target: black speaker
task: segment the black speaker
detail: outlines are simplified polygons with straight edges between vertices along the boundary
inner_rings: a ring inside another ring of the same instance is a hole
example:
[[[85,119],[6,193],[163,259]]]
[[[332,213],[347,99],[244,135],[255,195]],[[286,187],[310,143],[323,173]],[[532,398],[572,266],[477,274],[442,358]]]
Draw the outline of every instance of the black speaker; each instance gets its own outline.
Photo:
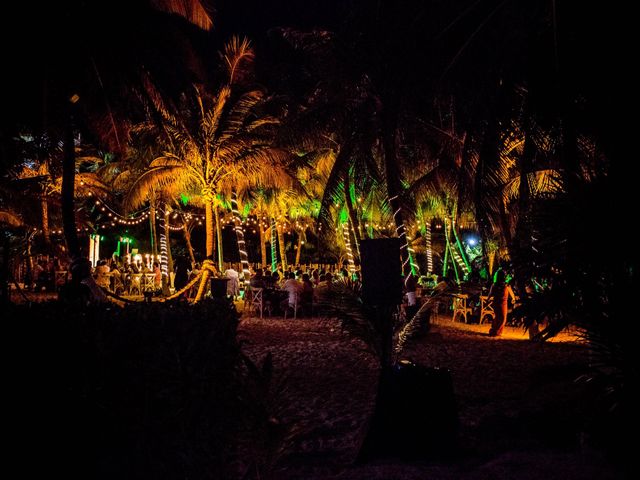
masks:
[[[360,245],[363,301],[368,305],[387,306],[401,304],[403,293],[400,248],[400,240],[396,238],[387,238],[385,239],[370,239],[362,240]]]

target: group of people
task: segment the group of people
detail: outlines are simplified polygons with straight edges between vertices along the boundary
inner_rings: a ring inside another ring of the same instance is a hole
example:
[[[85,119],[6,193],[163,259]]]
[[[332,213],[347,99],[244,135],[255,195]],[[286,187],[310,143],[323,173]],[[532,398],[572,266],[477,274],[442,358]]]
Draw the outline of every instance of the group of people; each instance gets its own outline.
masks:
[[[97,284],[106,289],[117,293],[128,292],[133,282],[133,275],[140,274],[153,274],[153,290],[158,291],[162,289],[162,276],[160,266],[156,261],[150,267],[141,262],[135,263],[123,263],[114,258],[109,261],[105,260],[99,260],[92,272]]]
[[[297,306],[305,311],[311,311],[313,304],[327,292],[331,291],[333,283],[336,277],[330,272],[319,269],[314,269],[309,272],[296,271],[290,270],[281,274],[278,270],[274,272],[258,268],[249,280],[250,288],[263,288],[263,299],[272,310],[278,308],[282,311],[293,309]],[[346,281],[359,281],[359,275],[356,271],[351,275],[345,270],[341,271],[341,277]]]
[[[55,273],[66,270],[66,265],[60,258],[54,257],[48,258],[41,258],[34,262],[30,275],[26,276],[24,283],[26,289],[35,292],[52,292],[57,291],[64,282],[64,278],[57,278]]]

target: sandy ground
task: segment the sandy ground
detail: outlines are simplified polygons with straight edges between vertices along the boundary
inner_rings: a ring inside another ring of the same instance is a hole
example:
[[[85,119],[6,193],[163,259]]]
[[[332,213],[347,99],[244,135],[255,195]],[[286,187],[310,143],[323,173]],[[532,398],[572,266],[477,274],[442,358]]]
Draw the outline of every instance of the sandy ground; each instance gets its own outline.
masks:
[[[272,473],[274,479],[458,479],[606,479],[621,478],[600,454],[586,445],[580,433],[589,416],[584,400],[585,384],[579,380],[587,370],[589,351],[574,335],[563,334],[551,343],[533,343],[522,330],[508,327],[502,339],[487,336],[489,325],[466,325],[442,316],[429,333],[412,342],[406,350],[406,357],[422,365],[444,367],[451,372],[460,421],[460,447],[453,459],[406,463],[394,458],[380,458],[364,464],[355,462],[374,407],[378,368],[374,357],[365,350],[363,344],[341,332],[337,321],[329,319],[246,318],[241,320],[240,335],[246,354],[259,363],[269,351],[273,354],[275,379],[281,387],[271,400],[279,420],[292,431],[285,449],[288,453],[279,459]]]
[[[460,423],[460,447],[453,459],[405,462],[395,458],[380,458],[364,463],[356,461],[373,411],[379,371],[377,362],[360,341],[349,337],[334,319],[310,319],[254,318],[246,314],[241,320],[239,336],[244,352],[259,365],[270,351],[273,357],[274,379],[268,402],[286,434],[272,470],[263,478],[316,480],[423,479],[535,479],[554,480],[626,478],[615,470],[581,433],[589,422],[590,406],[585,377],[591,357],[589,351],[574,334],[562,334],[551,342],[533,343],[522,329],[507,327],[502,338],[488,337],[489,325],[462,324],[442,315],[428,333],[408,344],[403,356],[421,365],[445,368],[451,373]],[[55,295],[30,293],[29,301],[53,300]],[[242,311],[242,302],[236,302],[238,310]]]

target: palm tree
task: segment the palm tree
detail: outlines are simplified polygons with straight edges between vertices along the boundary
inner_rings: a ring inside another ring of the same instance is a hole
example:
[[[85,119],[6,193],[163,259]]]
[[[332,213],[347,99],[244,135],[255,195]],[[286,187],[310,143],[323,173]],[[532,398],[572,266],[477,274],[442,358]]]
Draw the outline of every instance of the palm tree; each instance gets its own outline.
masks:
[[[36,12],[28,11],[19,12],[15,19],[16,28],[44,48],[38,49],[38,56],[27,61],[20,55],[8,58],[9,68],[24,75],[16,76],[10,90],[22,100],[15,112],[6,112],[18,126],[21,122],[47,134],[53,141],[63,143],[61,197],[63,222],[69,257],[80,259],[80,246],[77,238],[74,215],[75,159],[75,132],[79,131],[96,133],[102,142],[120,150],[123,144],[127,122],[115,120],[130,118],[132,104],[128,103],[130,87],[139,83],[141,66],[167,80],[171,75],[175,85],[178,71],[183,71],[185,57],[173,54],[183,46],[184,33],[175,28],[176,24],[170,16],[154,14],[154,8],[177,14],[204,28],[211,28],[210,17],[199,0],[132,2],[126,4],[119,2],[97,11],[91,3],[74,0],[68,0],[53,6],[45,5]],[[94,35],[94,31],[109,31],[115,27],[119,30],[117,36]],[[43,204],[44,213],[48,214],[48,205]],[[155,54],[160,47],[164,55]]]
[[[236,94],[232,91],[233,84],[241,76],[246,63],[254,57],[248,41],[234,38],[228,44],[222,57],[227,69],[229,82],[210,95],[194,86],[189,95],[183,95],[181,103],[172,108],[150,89],[154,110],[162,119],[160,125],[148,121],[138,126],[141,131],[159,132],[165,153],[151,162],[148,169],[135,181],[128,195],[128,202],[133,207],[143,204],[146,198],[146,193],[153,189],[161,189],[174,198],[181,192],[190,191],[198,194],[205,206],[206,242],[206,256],[210,262],[213,258],[214,229],[213,224],[214,216],[218,219],[221,195],[226,193],[235,202],[239,191],[263,185],[279,185],[287,177],[282,164],[287,155],[285,151],[273,147],[271,142],[278,122],[277,118],[259,109],[264,105],[265,95],[259,89]],[[248,266],[246,249],[239,246],[242,264]],[[244,240],[236,229],[240,243]]]

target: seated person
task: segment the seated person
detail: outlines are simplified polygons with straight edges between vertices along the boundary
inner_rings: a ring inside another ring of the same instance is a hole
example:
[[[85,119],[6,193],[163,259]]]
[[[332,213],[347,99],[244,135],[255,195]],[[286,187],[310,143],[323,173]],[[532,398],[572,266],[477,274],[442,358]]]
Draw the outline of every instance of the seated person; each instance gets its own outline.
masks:
[[[34,286],[34,291],[39,292],[43,290],[47,290],[50,281],[48,272],[46,268],[46,264],[43,260],[39,260],[34,267],[34,280],[35,278]]]
[[[295,274],[292,272],[288,272],[288,279],[283,283],[282,290],[287,292],[288,294],[286,299],[282,301],[280,306],[284,311],[287,307],[294,308],[298,297],[302,291],[302,284],[295,279]]]
[[[263,272],[262,268],[258,268],[255,273],[250,279],[249,283],[251,287],[258,288],[264,288],[263,277]]]
[[[95,273],[96,283],[101,287],[106,289],[110,289],[110,268],[105,260],[100,260],[95,268]]]
[[[311,282],[310,277],[308,273],[304,273],[302,276],[302,287],[300,297],[300,302],[305,309],[311,309],[313,303],[314,291],[313,283]]]
[[[262,281],[264,288],[275,288],[275,286],[277,282],[277,278],[272,275],[271,271],[267,270],[266,269],[263,273]]]

